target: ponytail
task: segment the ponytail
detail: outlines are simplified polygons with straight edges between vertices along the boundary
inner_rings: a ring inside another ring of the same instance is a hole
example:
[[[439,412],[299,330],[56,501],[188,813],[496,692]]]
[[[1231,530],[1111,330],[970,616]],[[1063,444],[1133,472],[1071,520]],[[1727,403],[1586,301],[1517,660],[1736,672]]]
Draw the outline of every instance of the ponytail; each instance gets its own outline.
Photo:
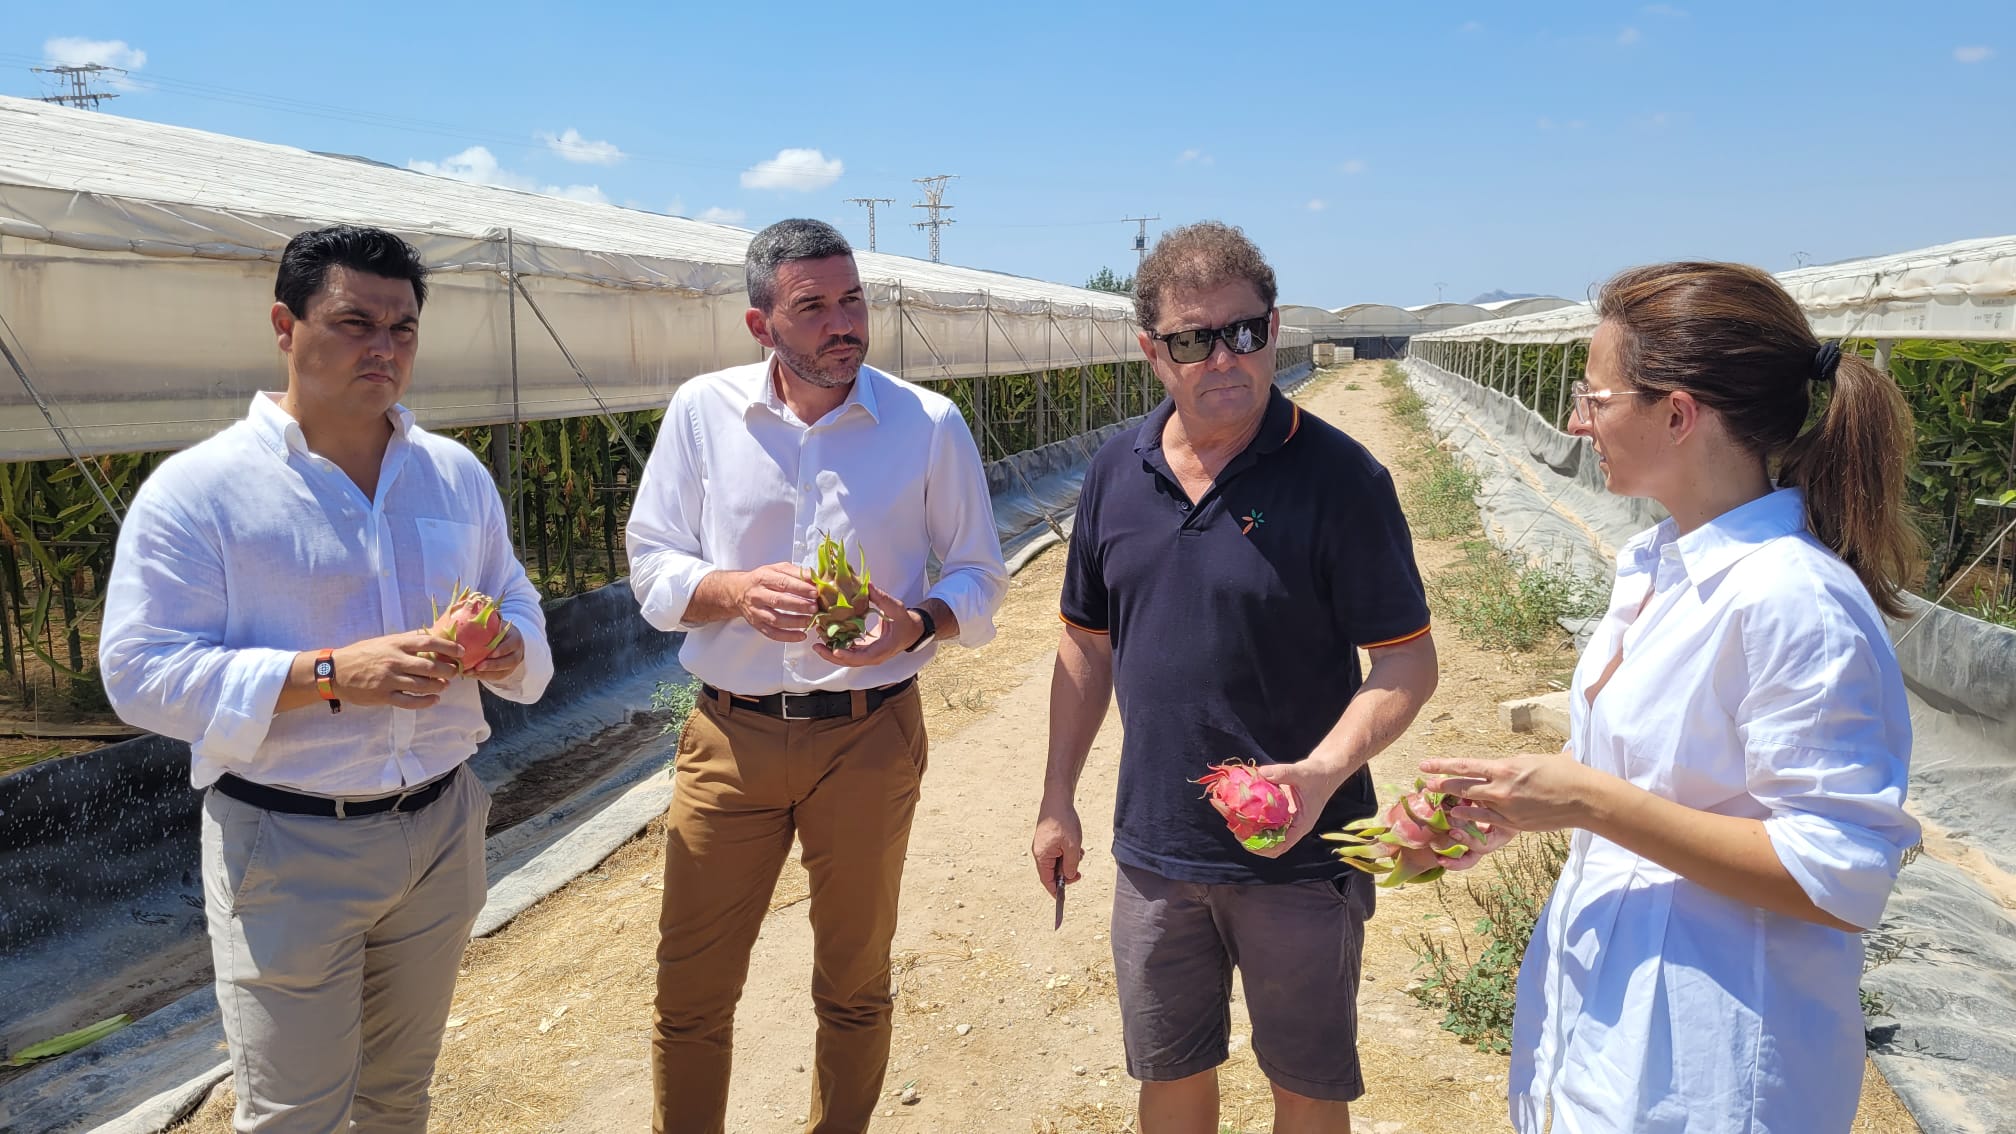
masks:
[[[1808,527],[1856,572],[1880,610],[1894,619],[1907,613],[1901,595],[1921,568],[1924,541],[1903,510],[1907,465],[1915,444],[1912,418],[1901,391],[1891,377],[1855,353],[1842,354],[1818,419],[1786,448],[1780,468],[1779,484],[1803,490]]]

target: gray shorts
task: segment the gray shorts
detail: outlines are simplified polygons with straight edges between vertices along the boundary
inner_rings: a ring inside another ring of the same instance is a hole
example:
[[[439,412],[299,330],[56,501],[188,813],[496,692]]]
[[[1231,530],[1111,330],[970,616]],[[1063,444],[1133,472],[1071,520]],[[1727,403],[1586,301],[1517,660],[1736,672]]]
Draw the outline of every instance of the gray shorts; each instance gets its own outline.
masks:
[[[1231,972],[1239,967],[1253,1030],[1252,1043],[1260,1068],[1275,1085],[1308,1098],[1350,1102],[1364,1093],[1356,1047],[1356,1000],[1365,924],[1374,904],[1369,878],[1353,873],[1339,880],[1267,885],[1200,884],[1170,880],[1150,870],[1119,864],[1111,931],[1129,1075],[1140,1081],[1174,1081],[1214,1068],[1229,1056]]]

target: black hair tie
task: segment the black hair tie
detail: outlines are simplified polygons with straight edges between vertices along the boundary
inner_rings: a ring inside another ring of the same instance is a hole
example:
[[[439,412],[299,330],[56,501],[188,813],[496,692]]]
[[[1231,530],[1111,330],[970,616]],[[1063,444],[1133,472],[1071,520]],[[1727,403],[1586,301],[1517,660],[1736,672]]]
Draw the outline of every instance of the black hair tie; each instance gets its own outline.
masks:
[[[1826,342],[1819,347],[1814,356],[1813,363],[1812,380],[1824,383],[1834,381],[1841,357],[1841,351],[1838,343]]]

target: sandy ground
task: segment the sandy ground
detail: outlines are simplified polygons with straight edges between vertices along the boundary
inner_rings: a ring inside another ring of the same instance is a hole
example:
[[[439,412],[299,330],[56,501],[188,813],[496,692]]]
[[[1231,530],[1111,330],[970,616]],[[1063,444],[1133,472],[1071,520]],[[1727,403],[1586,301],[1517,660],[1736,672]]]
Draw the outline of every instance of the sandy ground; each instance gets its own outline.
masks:
[[[1134,1087],[1124,1073],[1107,930],[1114,867],[1106,854],[1119,731],[1111,716],[1094,749],[1079,802],[1090,852],[1060,931],[1051,931],[1051,902],[1038,884],[1027,850],[1041,785],[1048,677],[1063,554],[1054,548],[1015,579],[995,642],[977,651],[946,650],[924,675],[932,759],[914,829],[894,960],[898,981],[889,1096],[874,1129],[925,1132],[1111,1132],[1132,1130]],[[435,1086],[434,1130],[586,1133],[649,1129],[650,1095],[647,1050],[663,830],[656,824],[609,859],[468,953]],[[1369,1092],[1354,1108],[1354,1131],[1388,1134],[1505,1130],[1505,1059],[1464,1046],[1406,993],[1417,959],[1410,943],[1420,932],[1449,932],[1432,886],[1384,894],[1368,932],[1361,1001],[1361,1051]],[[796,1132],[808,1105],[813,1035],[805,874],[793,861],[780,880],[739,1010],[730,1131]],[[1411,778],[1414,762],[1429,755],[1518,751],[1543,741],[1508,734],[1496,723],[1498,701],[1545,690],[1573,663],[1565,648],[1517,657],[1476,649],[1445,626],[1439,634],[1442,686],[1413,728],[1374,764],[1381,785]],[[1379,364],[1359,363],[1321,377],[1299,397],[1396,467],[1413,441],[1383,412]],[[1269,1128],[1268,1090],[1245,1041],[1243,1009],[1235,1004],[1235,1053],[1222,1072],[1224,1130],[1240,1134]],[[1872,1067],[1866,1078],[1858,1134],[1907,1134],[1918,1129]],[[226,1087],[184,1129],[209,1133],[229,1130]],[[1420,544],[1421,567],[1431,574],[1460,557],[1455,541]]]

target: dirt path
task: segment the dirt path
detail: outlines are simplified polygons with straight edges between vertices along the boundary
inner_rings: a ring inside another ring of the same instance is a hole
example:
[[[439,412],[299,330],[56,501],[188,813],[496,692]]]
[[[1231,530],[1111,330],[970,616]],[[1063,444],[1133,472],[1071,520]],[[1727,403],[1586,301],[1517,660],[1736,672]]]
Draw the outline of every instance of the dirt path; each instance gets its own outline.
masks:
[[[1041,785],[1048,677],[1063,553],[1053,549],[1014,580],[996,642],[978,651],[949,650],[926,672],[925,697],[934,750],[913,834],[895,954],[898,985],[888,1100],[875,1129],[926,1132],[1112,1132],[1132,1130],[1133,1085],[1124,1074],[1106,925],[1114,870],[1106,848],[1119,735],[1113,716],[1098,737],[1079,799],[1090,854],[1059,933],[1026,853]],[[649,1128],[650,1085],[646,1058],[663,834],[657,824],[600,866],[468,952],[435,1090],[434,1130],[588,1134]],[[1465,1047],[1405,992],[1417,958],[1409,944],[1420,932],[1448,932],[1432,887],[1383,894],[1369,933],[1360,1016],[1368,1094],[1354,1109],[1354,1129],[1382,1134],[1435,1134],[1443,1129],[1504,1130],[1506,1059]],[[788,865],[758,943],[739,1015],[730,1131],[793,1133],[806,1111],[813,1032],[804,872]],[[1498,727],[1497,702],[1542,690],[1572,662],[1564,652],[1516,657],[1479,650],[1440,627],[1441,688],[1414,728],[1374,765],[1380,784],[1411,778],[1414,761],[1432,754],[1518,751],[1536,742]],[[1379,364],[1360,363],[1320,379],[1300,398],[1397,468],[1412,440],[1383,412]],[[1225,1127],[1238,1132],[1267,1129],[1267,1087],[1244,1041],[1243,1009],[1235,1004],[1235,1053],[1223,1073]],[[1873,1071],[1858,1132],[1892,1134],[1916,1129]],[[1461,555],[1455,540],[1420,545],[1423,570],[1434,573]],[[209,1102],[189,1130],[228,1131],[228,1098]],[[917,1093],[912,1104],[893,1097],[907,1086]]]

